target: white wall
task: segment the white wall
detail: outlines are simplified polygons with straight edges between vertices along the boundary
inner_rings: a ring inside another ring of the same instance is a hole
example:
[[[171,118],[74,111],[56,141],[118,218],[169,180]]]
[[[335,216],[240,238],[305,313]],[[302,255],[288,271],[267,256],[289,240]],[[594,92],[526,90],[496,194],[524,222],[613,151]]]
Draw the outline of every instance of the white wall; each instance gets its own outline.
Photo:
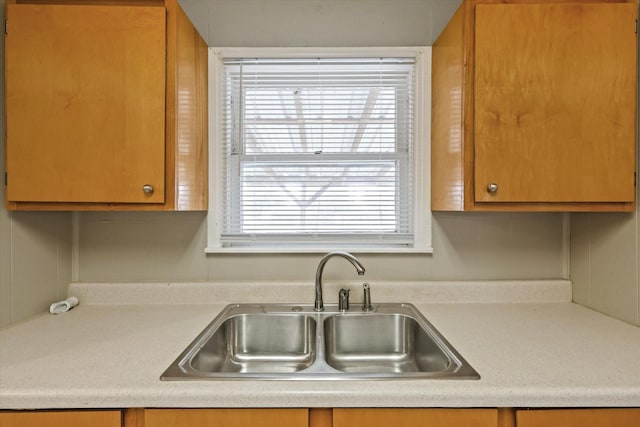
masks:
[[[630,323],[640,326],[640,211],[638,207],[634,213],[624,214],[601,213],[571,214],[571,279],[573,283],[573,298],[575,302]]]

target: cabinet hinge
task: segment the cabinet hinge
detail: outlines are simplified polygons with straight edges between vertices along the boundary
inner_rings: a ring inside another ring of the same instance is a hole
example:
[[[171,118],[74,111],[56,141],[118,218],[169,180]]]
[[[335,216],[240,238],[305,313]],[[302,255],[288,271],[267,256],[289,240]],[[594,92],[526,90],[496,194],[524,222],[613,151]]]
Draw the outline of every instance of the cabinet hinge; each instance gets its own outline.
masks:
[[[8,34],[8,20],[5,20],[5,34],[9,35]]]
[[[5,187],[8,186],[8,173],[6,172],[5,171],[4,178]]]

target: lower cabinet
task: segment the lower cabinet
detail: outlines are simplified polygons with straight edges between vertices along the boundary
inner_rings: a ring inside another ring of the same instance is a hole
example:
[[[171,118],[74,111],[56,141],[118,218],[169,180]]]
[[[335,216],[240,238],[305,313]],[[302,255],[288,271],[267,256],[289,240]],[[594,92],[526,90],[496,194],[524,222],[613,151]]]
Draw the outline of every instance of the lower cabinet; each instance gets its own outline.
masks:
[[[439,427],[497,427],[497,409],[410,409],[388,408],[351,408],[347,409],[335,408],[333,412],[333,427],[416,427],[420,426]]]
[[[204,427],[309,427],[309,409],[149,409],[144,411],[144,427],[189,427],[193,426]]]
[[[97,411],[88,411],[74,410],[72,411],[6,411],[0,412],[0,426],[5,427],[112,427],[122,427],[122,411],[117,410]]]
[[[627,409],[550,409],[516,410],[516,423],[517,427],[636,427],[640,426],[640,408],[631,408]]]

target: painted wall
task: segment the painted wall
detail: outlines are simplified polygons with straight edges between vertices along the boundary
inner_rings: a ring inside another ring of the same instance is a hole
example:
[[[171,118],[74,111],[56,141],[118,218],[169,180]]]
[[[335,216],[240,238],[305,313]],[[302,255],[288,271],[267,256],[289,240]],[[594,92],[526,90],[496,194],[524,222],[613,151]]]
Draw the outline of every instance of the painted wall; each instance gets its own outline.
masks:
[[[418,46],[431,45],[463,0],[179,0],[182,7],[210,46],[225,47],[289,46]]]
[[[630,323],[640,326],[640,211],[637,207],[636,212],[628,214],[595,214],[571,214],[571,279],[573,283],[573,298],[575,302]]]
[[[71,215],[67,213],[8,212],[4,207],[5,193],[4,185],[0,185],[0,291],[0,327],[9,325],[45,311],[51,303],[66,295],[66,289],[71,280]],[[0,43],[0,62],[2,69],[0,80],[0,120],[0,175],[4,180],[5,162],[4,63],[4,43]],[[4,22],[5,0],[0,0],[0,22]]]
[[[571,244],[570,248],[571,278],[573,285],[573,297],[575,302],[630,323],[640,326],[640,186],[636,186],[636,211],[628,214],[597,213],[571,214]],[[637,165],[640,165],[640,137],[636,144],[638,157]],[[637,129],[640,129],[640,118],[639,116]]]
[[[312,283],[320,254],[279,255],[205,255],[206,235],[206,213],[82,213],[80,221],[79,276],[81,281],[88,281],[275,280],[304,280]],[[539,214],[435,213],[433,221],[433,255],[419,255],[401,254],[395,255],[373,254],[359,256],[367,269],[367,280],[434,280],[517,279],[561,278],[563,274],[563,260],[562,217],[558,214]],[[348,262],[332,262],[325,270],[325,278],[357,279]]]

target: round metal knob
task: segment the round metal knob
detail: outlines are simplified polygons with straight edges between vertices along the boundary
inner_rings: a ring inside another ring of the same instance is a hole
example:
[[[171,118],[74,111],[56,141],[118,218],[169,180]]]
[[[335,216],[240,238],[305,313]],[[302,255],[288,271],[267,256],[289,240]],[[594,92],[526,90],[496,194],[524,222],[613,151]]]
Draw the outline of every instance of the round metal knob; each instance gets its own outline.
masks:
[[[142,189],[145,194],[153,194],[154,190],[153,186],[148,184],[144,184],[146,185],[143,185]]]
[[[491,194],[495,194],[498,190],[498,184],[494,183],[491,183],[487,185],[487,192]]]

